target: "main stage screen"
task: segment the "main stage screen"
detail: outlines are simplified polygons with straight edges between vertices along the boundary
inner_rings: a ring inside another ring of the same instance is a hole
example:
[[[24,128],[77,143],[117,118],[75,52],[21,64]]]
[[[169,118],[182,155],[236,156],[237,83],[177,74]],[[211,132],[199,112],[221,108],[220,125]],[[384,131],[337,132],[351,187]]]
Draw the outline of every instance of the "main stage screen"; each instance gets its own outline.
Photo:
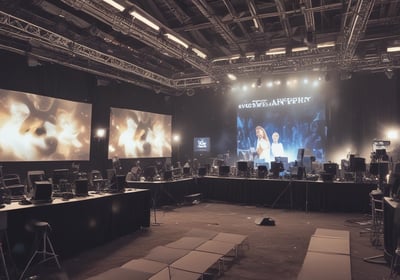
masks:
[[[259,164],[264,162],[269,163],[277,157],[287,157],[289,162],[297,161],[298,149],[305,148],[305,155],[315,156],[316,160],[323,162],[325,157],[327,128],[326,129],[324,102],[313,92],[312,94],[299,96],[290,95],[277,97],[257,98],[245,100],[237,105],[237,155],[239,160],[253,160]],[[256,135],[256,128],[259,127],[258,133],[266,132],[265,141],[269,147],[265,152],[261,153],[261,142]]]
[[[108,156],[110,158],[116,157],[123,158],[144,158],[171,157],[172,150],[171,143],[172,119],[170,115],[166,115],[140,111],[117,108],[111,108],[110,119],[109,147]]]
[[[92,109],[91,104],[75,102],[27,93],[5,90],[0,89],[0,157],[1,161],[48,161],[71,160],[89,160],[90,152],[91,120]]]

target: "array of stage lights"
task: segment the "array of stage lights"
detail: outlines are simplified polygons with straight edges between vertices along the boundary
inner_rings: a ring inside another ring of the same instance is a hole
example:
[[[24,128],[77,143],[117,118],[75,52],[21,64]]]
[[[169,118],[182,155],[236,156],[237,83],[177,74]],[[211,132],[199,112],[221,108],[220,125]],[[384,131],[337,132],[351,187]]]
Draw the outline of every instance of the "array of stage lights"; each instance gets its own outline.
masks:
[[[254,81],[250,81],[244,82],[236,81],[238,82],[232,84],[231,91],[239,90],[243,90],[241,91],[260,89],[271,88],[269,89],[283,87],[295,89],[299,87],[303,87],[306,86],[311,88],[315,87],[319,87],[325,80],[323,76],[314,77],[310,78],[309,77],[299,78],[285,78],[265,79],[263,80],[260,78]]]

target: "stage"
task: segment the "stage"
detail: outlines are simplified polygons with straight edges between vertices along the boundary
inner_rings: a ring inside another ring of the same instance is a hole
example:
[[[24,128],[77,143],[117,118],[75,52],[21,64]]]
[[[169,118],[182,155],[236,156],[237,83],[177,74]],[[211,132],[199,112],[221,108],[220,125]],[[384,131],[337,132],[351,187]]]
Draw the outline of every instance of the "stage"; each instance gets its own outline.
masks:
[[[269,207],[293,209],[308,211],[341,212],[349,212],[370,213],[370,200],[369,193],[378,187],[373,183],[337,182],[330,182],[303,180],[275,179],[265,179],[238,177],[203,176],[199,177],[179,179],[168,181],[160,181],[148,182],[132,181],[128,183],[130,187],[135,188],[150,189],[153,197],[157,206],[172,204],[178,205],[184,202],[184,196],[194,193],[202,193],[203,200],[211,200],[250,205],[255,205]]]

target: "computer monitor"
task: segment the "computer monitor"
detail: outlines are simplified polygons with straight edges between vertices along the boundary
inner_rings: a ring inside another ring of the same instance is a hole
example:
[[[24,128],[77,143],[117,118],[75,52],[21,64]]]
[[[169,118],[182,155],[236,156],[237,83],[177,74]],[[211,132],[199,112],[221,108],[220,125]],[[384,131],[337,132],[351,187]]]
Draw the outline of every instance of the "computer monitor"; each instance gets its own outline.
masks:
[[[88,179],[78,179],[76,180],[75,181],[75,195],[78,196],[87,196],[88,194],[88,185],[89,187]]]
[[[334,163],[324,163],[323,168],[324,168],[324,172],[329,174],[333,176],[337,176],[338,168],[338,164]]]
[[[31,193],[34,183],[34,182],[39,181],[44,181],[45,179],[45,172],[42,170],[35,170],[31,171],[28,171],[27,174],[27,187],[26,191],[27,193]]]
[[[169,181],[173,179],[173,177],[172,170],[168,170],[164,171],[163,179],[166,181]]]
[[[54,171],[53,169],[52,181],[54,185],[58,185],[64,181],[64,182],[68,182],[70,177],[70,173],[69,169],[55,169]]]
[[[32,193],[31,200],[33,202],[51,202],[52,200],[52,183],[48,181],[34,181],[32,189]]]
[[[154,166],[148,166],[144,168],[144,170],[143,174],[145,178],[146,181],[153,181],[155,176],[156,176],[157,172],[156,174],[156,167]]]
[[[115,178],[115,183],[110,185],[110,189],[117,192],[122,192],[125,188],[126,183],[125,176],[126,175],[116,175]]]
[[[189,167],[183,167],[183,175],[187,177],[191,175],[191,168]]]
[[[224,165],[223,165],[219,167],[219,176],[229,176],[230,172],[230,166]]]
[[[280,162],[272,161],[271,164],[271,171],[274,178],[278,178],[279,177],[279,173],[283,171],[284,171],[284,167],[282,162]]]

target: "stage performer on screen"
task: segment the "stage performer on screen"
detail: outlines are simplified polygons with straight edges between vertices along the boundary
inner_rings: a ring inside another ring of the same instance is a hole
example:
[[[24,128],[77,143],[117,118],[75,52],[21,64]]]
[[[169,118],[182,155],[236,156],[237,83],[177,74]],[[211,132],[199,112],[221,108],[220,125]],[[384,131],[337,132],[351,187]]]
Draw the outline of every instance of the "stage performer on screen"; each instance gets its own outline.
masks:
[[[255,129],[257,138],[256,149],[257,156],[256,161],[257,164],[268,163],[269,163],[270,159],[270,151],[271,147],[269,139],[267,134],[264,128],[258,125]]]
[[[284,151],[283,144],[279,142],[279,134],[278,132],[274,132],[272,135],[272,139],[273,141],[271,145],[271,150],[273,158],[278,157],[280,157],[284,156]]]

